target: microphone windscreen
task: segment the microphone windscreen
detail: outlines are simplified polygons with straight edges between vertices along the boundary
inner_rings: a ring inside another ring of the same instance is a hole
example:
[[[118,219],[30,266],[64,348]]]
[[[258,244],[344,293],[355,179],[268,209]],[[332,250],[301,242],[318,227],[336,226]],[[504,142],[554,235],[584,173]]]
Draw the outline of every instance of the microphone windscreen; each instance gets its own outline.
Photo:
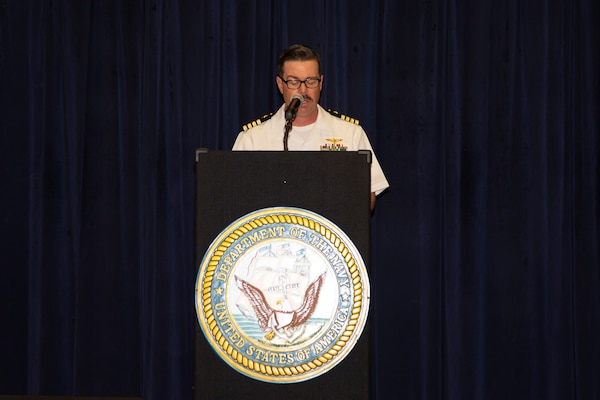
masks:
[[[291,103],[293,99],[298,99],[300,102],[299,106],[300,105],[303,103],[304,99],[304,98],[301,94],[297,93],[291,97],[290,102]]]

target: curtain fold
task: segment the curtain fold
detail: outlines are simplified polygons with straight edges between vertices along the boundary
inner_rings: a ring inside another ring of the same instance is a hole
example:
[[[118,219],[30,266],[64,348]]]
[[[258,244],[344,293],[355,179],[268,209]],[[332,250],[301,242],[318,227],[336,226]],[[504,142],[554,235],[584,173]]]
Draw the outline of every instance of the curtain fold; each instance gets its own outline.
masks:
[[[385,399],[389,392],[405,399],[508,399],[578,400],[599,398],[600,330],[599,97],[599,7],[596,1],[432,1],[409,3],[389,0],[316,2],[211,0],[103,1],[84,0],[72,2],[4,0],[0,4],[0,309],[4,324],[0,334],[0,394],[107,396],[142,396],[146,399],[188,399],[192,398],[194,309],[194,150],[200,146],[213,150],[229,150],[242,125],[278,108],[282,101],[275,84],[277,56],[285,46],[299,41],[320,50],[325,81],[321,104],[361,120],[392,188],[380,197],[373,217],[370,271],[374,398]]]

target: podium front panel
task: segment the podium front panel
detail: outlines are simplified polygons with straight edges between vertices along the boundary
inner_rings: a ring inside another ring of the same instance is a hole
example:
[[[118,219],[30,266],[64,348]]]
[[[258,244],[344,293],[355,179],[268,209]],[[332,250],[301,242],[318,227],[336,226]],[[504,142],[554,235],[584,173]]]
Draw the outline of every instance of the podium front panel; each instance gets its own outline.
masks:
[[[369,263],[370,187],[370,152],[257,152],[207,151],[199,149],[196,153],[196,269],[200,265],[202,258],[216,236],[232,222],[249,213],[272,207],[293,207],[312,211],[331,221],[344,231],[359,251],[367,267]],[[267,399],[296,398],[317,399],[339,398],[364,400],[370,398],[370,329],[368,320],[358,341],[350,353],[330,371],[313,379],[297,383],[276,384],[264,382],[244,376],[226,364],[208,343],[196,320],[195,327],[195,346],[194,399]]]

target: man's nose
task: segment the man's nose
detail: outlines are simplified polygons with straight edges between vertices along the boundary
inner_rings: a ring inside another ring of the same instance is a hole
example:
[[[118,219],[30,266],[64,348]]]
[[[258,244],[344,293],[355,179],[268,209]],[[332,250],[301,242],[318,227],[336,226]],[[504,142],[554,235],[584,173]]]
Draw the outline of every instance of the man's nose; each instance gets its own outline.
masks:
[[[298,93],[303,94],[308,92],[308,87],[307,87],[305,82],[301,82],[300,85],[301,86],[297,89],[298,91]]]

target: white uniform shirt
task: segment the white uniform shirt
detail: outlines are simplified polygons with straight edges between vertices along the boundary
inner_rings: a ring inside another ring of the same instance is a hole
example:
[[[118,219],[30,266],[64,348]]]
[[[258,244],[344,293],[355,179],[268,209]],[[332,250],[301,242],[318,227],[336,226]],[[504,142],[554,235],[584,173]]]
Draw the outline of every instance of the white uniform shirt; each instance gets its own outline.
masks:
[[[378,194],[388,188],[389,184],[381,168],[366,134],[363,128],[359,125],[342,119],[332,115],[319,105],[317,120],[313,124],[301,127],[293,126],[288,137],[288,151],[309,151],[328,150],[334,147],[344,148],[348,151],[370,150],[372,154],[371,173],[371,191]],[[285,122],[285,105],[283,105],[271,118],[247,130],[240,132],[233,146],[233,151],[272,151],[283,150],[283,139]]]

